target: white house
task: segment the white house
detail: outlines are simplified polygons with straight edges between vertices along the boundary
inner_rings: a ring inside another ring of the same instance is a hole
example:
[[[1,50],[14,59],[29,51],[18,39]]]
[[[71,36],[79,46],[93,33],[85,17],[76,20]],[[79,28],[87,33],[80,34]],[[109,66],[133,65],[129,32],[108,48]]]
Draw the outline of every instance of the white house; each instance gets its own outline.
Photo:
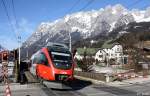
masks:
[[[97,60],[101,62],[104,62],[106,59],[106,55],[107,53],[102,49],[101,49],[96,53],[95,58],[95,60]]]
[[[112,59],[115,61],[115,64],[123,64],[124,62],[124,57],[126,57],[123,53],[123,49],[122,45],[118,44],[120,43],[114,43],[116,44],[112,44],[108,46],[107,44],[107,47],[105,43],[103,47],[102,45],[102,49],[101,49],[97,52],[95,56],[95,60],[98,60],[100,62],[108,61]]]

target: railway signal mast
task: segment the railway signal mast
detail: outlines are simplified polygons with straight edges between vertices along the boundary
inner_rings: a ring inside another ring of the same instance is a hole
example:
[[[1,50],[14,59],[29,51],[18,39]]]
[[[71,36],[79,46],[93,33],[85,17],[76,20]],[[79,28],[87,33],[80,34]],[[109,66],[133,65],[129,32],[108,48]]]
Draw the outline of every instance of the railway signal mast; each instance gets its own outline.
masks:
[[[72,44],[71,41],[72,43],[71,36],[71,32],[69,32],[69,49],[71,53],[72,48]]]
[[[18,36],[18,56],[19,54],[18,58],[19,56],[18,61],[19,65],[20,65],[21,57],[20,53],[21,55],[21,36]]]

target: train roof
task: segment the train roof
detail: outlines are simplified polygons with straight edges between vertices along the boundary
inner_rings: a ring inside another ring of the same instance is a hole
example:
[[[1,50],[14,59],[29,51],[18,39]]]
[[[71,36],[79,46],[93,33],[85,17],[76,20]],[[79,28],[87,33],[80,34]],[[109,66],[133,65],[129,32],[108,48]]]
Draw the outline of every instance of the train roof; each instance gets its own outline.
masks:
[[[69,49],[65,44],[55,43],[49,42],[46,47],[47,47],[49,51],[54,52],[60,52],[65,53],[69,53]]]
[[[49,47],[60,47],[67,48],[68,50],[68,48],[65,44],[59,43],[48,42],[46,46]]]

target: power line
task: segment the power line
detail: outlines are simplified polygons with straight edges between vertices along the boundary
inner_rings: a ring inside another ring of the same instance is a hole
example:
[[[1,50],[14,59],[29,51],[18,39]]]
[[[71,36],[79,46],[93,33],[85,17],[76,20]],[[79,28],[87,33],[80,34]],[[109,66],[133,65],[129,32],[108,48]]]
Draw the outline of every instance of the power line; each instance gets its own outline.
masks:
[[[12,31],[16,32],[15,33],[15,36],[18,41],[19,47],[18,48],[19,52],[18,56],[19,54],[19,58],[18,61],[20,66],[20,45],[21,37],[18,35],[16,30],[18,29],[14,29],[19,27],[15,24],[19,24],[17,22],[15,13],[14,14],[15,19],[15,23],[13,27],[13,22],[12,24],[11,19],[8,13],[8,11],[5,3],[4,0],[2,0],[2,1],[4,8],[5,11],[10,25],[12,29]],[[16,12],[15,11],[14,8],[14,2],[12,0],[13,12]]]
[[[82,7],[79,11],[81,11],[85,9],[94,2],[94,0],[90,0],[86,5]]]
[[[130,6],[134,7],[132,6],[134,6],[143,0],[137,0],[131,5],[127,7],[129,10]],[[140,19],[136,19],[138,20],[142,20],[144,18],[138,18]],[[140,8],[145,8],[145,6],[144,6]]]
[[[12,12],[14,16],[14,19],[15,23],[14,23],[16,30],[15,34],[16,34],[18,41],[19,44],[21,41],[21,36],[20,36],[18,31],[19,27],[19,24],[17,20],[16,15],[14,3],[14,0],[11,0],[12,6]]]
[[[82,7],[79,11],[83,10],[89,6],[93,1],[94,3],[94,0],[90,0],[86,5]],[[71,38],[72,40],[71,36],[71,32],[69,32],[69,40],[70,44],[69,42],[70,52],[72,49],[72,45],[71,42],[72,42]],[[68,26],[70,26],[67,21],[66,24]],[[70,18],[69,16],[68,20],[68,22]],[[73,9],[72,7],[71,9]],[[76,3],[76,5],[77,5],[77,4]],[[71,31],[71,30],[70,29],[70,31]]]
[[[21,45],[21,35],[19,35],[18,29],[19,25],[17,21],[15,10],[14,3],[14,1],[12,0],[12,3],[11,1],[12,5],[13,9],[12,7],[13,11],[12,9],[15,20],[15,25],[17,32],[16,30],[16,34],[18,38],[17,37],[18,41],[18,51],[19,53],[18,56],[19,54],[18,58],[19,56],[18,61],[20,66],[21,56],[21,52],[20,54],[21,50],[21,47],[20,49]]]
[[[89,6],[90,4],[94,2],[94,0],[90,0],[87,4],[80,9],[79,8],[79,12],[83,10]],[[80,0],[77,0],[79,1],[75,4],[77,5],[78,4]],[[65,23],[68,25],[68,22]],[[68,21],[70,19],[69,17]],[[74,5],[73,7],[75,7]],[[71,9],[73,9],[72,7]]]
[[[148,4],[147,4],[142,7],[140,8],[143,9],[145,8],[145,9],[149,7],[150,5]]]
[[[94,2],[94,0],[90,0],[86,5],[82,7],[79,11],[81,11],[85,9]]]
[[[21,36],[20,36],[18,31],[19,27],[19,24],[17,20],[16,15],[14,3],[14,0],[11,0],[12,2],[11,1],[12,5],[12,12],[14,16],[14,19],[15,23],[14,23],[16,30],[15,34],[16,34],[18,41],[18,43],[21,43]]]
[[[71,12],[80,2],[80,0],[77,0],[73,5],[66,13],[66,14]],[[69,46],[71,52],[71,35],[69,31],[69,43],[70,41]],[[64,22],[67,24],[68,27],[70,25],[66,22]],[[61,33],[59,34],[63,36]],[[70,16],[68,19],[69,21]]]
[[[134,6],[143,0],[137,0],[131,4],[128,5],[127,8],[133,7]]]
[[[76,6],[79,4],[80,0],[77,0],[77,2],[75,2],[73,6],[66,12],[66,14],[71,12],[74,8]]]
[[[12,2],[12,9],[14,16],[16,28],[20,27],[19,26],[16,16],[16,14],[14,4],[14,0],[12,0],[11,4]]]
[[[4,10],[8,19],[8,22],[11,27],[11,29],[14,33],[15,31],[15,29],[11,21],[11,19],[8,12],[6,5],[4,1],[5,0],[1,0],[4,8]],[[16,36],[15,36],[16,38],[18,37]]]

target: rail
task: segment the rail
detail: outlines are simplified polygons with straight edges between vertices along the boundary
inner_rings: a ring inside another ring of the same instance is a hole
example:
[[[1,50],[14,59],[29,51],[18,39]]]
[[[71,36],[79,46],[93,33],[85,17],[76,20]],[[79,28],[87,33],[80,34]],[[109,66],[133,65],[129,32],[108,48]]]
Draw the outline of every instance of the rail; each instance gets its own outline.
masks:
[[[31,72],[27,71],[26,70],[25,75],[27,79],[28,83],[38,83],[39,81],[35,78],[37,77],[33,76]]]

